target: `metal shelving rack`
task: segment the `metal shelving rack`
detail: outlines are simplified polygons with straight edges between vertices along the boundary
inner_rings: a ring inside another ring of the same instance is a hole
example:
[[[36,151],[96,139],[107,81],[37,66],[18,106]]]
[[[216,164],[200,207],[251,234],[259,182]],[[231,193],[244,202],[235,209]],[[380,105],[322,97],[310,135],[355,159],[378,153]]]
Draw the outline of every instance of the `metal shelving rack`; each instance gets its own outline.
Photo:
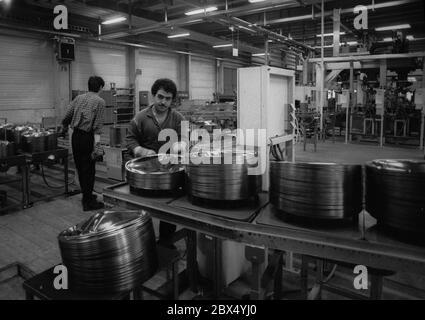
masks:
[[[127,123],[134,117],[135,111],[135,95],[134,86],[132,85],[128,88],[115,88],[115,111],[114,124],[118,124]]]

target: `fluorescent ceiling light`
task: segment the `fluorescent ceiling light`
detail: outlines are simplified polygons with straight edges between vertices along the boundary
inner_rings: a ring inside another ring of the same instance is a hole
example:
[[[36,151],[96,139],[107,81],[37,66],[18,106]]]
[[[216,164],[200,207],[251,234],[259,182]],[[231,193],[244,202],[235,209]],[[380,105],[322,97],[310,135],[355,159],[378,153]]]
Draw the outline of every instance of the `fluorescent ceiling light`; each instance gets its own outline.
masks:
[[[230,47],[234,45],[230,43],[228,44],[214,45],[213,48],[217,48],[228,47]]]
[[[257,54],[252,54],[252,56],[265,56],[265,53],[255,53]]]
[[[407,29],[411,28],[411,25],[409,24],[403,24],[399,25],[389,26],[383,27],[379,27],[374,30],[378,31],[389,31],[394,30]]]
[[[237,25],[238,28],[246,30],[251,32],[255,33],[257,32],[247,27],[243,26]]]
[[[347,41],[347,43],[346,41],[347,45],[352,46],[358,45],[358,42],[356,41]]]
[[[333,48],[333,45],[324,45],[324,48]],[[321,46],[317,46],[315,47],[313,48],[315,49],[321,49]]]
[[[391,42],[394,40],[390,37],[387,37],[382,40],[384,42]]]
[[[256,3],[266,1],[264,0],[249,0],[250,3]]]
[[[407,35],[406,38],[408,40],[413,41],[415,39],[413,35]]]
[[[324,34],[325,38],[327,36],[332,36],[335,34],[333,33],[326,33]],[[340,32],[340,35],[344,35],[347,33],[344,32]],[[319,34],[318,33],[317,37],[321,37],[323,35]]]
[[[117,23],[127,20],[127,18],[125,17],[116,17],[114,18],[113,18],[103,21],[102,24],[105,25]]]
[[[168,38],[173,38],[186,37],[190,35],[190,33],[182,33],[180,34],[168,35]]]
[[[217,7],[206,7],[208,8],[197,9],[190,11],[186,12],[185,15],[194,15],[204,13],[210,12],[218,10]]]

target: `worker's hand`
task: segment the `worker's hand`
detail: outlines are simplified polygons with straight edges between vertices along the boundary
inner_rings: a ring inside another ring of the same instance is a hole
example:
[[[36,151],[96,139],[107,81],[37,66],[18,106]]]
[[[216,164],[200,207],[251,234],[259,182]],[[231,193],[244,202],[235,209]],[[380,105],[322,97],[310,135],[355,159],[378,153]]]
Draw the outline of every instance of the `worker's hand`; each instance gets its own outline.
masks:
[[[94,148],[91,155],[92,159],[92,160],[97,161],[103,161],[103,157],[105,153],[103,148],[100,143],[96,143],[94,146]]]
[[[68,132],[68,127],[66,126],[62,126],[59,132],[58,131],[58,136],[64,138],[66,138],[66,136]]]
[[[152,155],[156,155],[156,152],[150,149],[144,148],[140,146],[139,146],[134,149],[134,153],[135,157],[143,157]]]

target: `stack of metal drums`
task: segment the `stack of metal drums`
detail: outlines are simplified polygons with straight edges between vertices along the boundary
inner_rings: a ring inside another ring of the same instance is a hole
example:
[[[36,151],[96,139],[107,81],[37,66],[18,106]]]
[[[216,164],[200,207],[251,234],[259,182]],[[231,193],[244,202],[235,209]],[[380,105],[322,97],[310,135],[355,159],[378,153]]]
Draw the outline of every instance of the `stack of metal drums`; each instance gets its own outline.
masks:
[[[366,164],[366,210],[383,225],[414,236],[418,236],[425,239],[425,161],[403,160],[376,160]]]
[[[162,154],[138,158],[128,161],[125,166],[127,180],[131,188],[134,190],[166,191],[175,191],[184,187],[185,178],[184,167],[179,156],[175,155]]]
[[[70,289],[77,291],[90,293],[117,292],[130,290],[139,286],[145,281],[154,275],[158,266],[155,238],[151,217],[146,211],[104,211],[94,215],[85,221],[60,233],[58,239],[63,263],[68,269]]]
[[[362,211],[363,190],[362,185],[362,165],[349,165],[330,163],[295,163],[279,161],[272,161],[270,164],[270,202],[284,214],[306,218],[334,220],[350,218],[358,214]]]
[[[257,157],[255,151],[248,150],[243,146],[233,144],[227,147],[223,147],[210,151],[209,148],[193,148],[190,155],[191,161],[187,168],[187,189],[190,196],[196,198],[210,200],[233,201],[245,200],[257,196],[261,188],[261,175],[249,175],[249,168],[256,165]]]

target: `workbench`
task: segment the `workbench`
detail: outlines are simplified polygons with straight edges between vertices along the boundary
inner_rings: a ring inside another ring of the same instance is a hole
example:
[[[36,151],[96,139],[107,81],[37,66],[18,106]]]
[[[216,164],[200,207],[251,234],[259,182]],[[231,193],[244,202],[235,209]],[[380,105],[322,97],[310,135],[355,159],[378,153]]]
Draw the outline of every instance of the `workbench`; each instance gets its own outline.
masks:
[[[245,221],[237,220],[222,216],[206,213],[204,209],[188,208],[188,205],[176,205],[176,203],[188,202],[186,195],[174,198],[155,198],[141,197],[130,193],[129,187],[125,182],[117,185],[106,187],[103,192],[103,198],[106,203],[132,209],[144,209],[151,213],[152,217],[174,224],[193,231],[207,234],[219,239],[241,242],[249,246],[287,251],[320,258],[367,266],[372,268],[425,275],[425,246],[402,242],[383,233],[376,226],[376,221],[364,210],[351,224],[335,227],[308,227],[293,223],[285,222],[278,218],[271,204],[265,203],[251,216]],[[196,251],[191,253],[191,260],[196,260]]]
[[[27,195],[27,206],[31,206],[34,204],[31,200],[31,180],[30,171],[28,168],[32,165],[42,165],[48,163],[54,164],[62,162],[64,169],[64,192],[61,192],[58,194],[46,196],[37,199],[37,201],[47,200],[62,194],[68,194],[68,182],[69,178],[68,173],[68,149],[60,148],[52,150],[35,153],[24,153],[25,158],[26,158],[28,174],[27,177],[27,189],[26,187]]]
[[[5,184],[13,182],[17,182],[21,181],[22,193],[22,199],[20,203],[15,204],[11,205],[7,205],[6,207],[0,208],[0,213],[16,207],[25,208],[27,207],[29,202],[28,193],[28,178],[29,174],[28,169],[26,162],[26,156],[22,155],[13,156],[0,159],[0,172],[7,172],[10,167],[16,167],[20,168],[21,172],[19,179],[9,179],[1,180],[0,184]]]

